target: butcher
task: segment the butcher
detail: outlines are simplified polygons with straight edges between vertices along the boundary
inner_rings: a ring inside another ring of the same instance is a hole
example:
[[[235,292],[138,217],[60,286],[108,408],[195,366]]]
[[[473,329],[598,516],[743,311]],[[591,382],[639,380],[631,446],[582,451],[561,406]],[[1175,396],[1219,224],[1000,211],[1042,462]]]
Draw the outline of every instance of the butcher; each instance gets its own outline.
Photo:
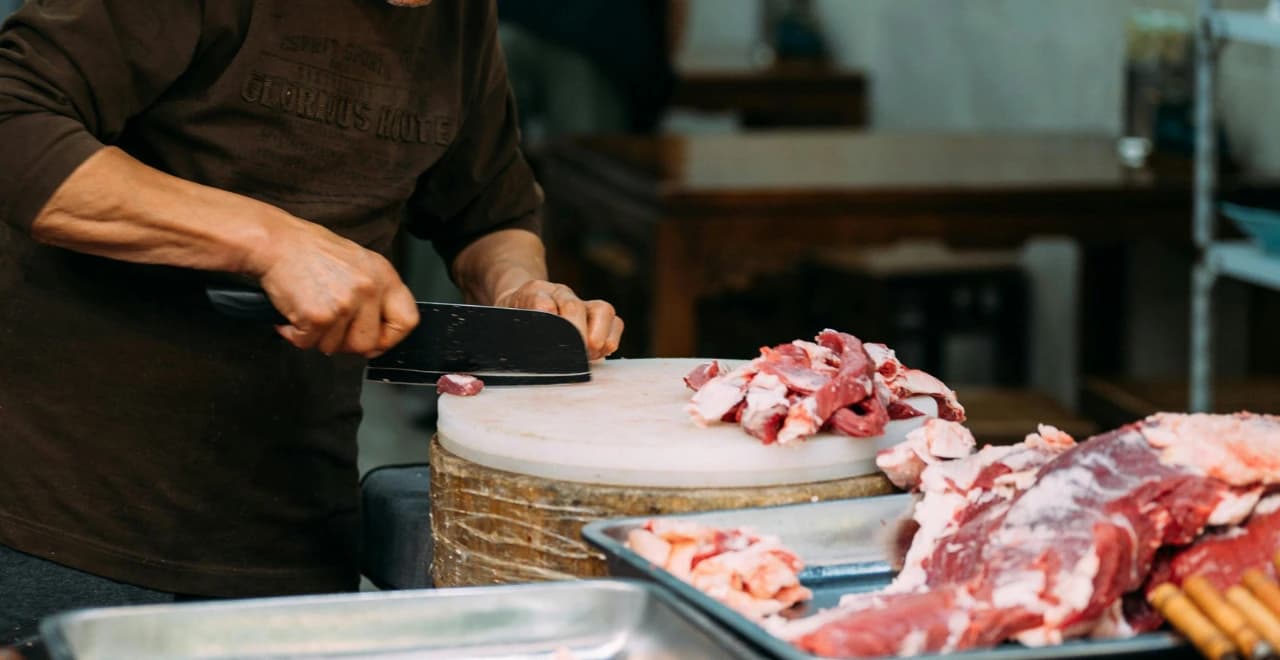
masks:
[[[342,591],[358,588],[356,433],[364,362],[398,343],[418,322],[414,299],[386,257],[400,229],[434,244],[469,303],[548,310],[577,326],[593,359],[615,351],[624,325],[606,301],[582,301],[567,287],[548,281],[539,229],[541,191],[522,155],[493,3],[470,0],[265,0],[233,2],[102,0],[32,0],[0,29],[0,365],[0,645],[31,633],[38,618],[66,608]],[[209,282],[228,279],[260,285],[289,323],[275,328],[223,318],[202,297]]]

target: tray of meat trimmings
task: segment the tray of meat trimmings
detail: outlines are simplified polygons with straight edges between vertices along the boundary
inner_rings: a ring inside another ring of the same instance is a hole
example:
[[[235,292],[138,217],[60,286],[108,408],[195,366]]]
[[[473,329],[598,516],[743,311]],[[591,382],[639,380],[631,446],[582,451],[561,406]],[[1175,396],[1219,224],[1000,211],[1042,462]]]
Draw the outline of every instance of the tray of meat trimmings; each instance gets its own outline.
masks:
[[[585,527],[583,536],[606,553],[612,575],[649,579],[677,594],[775,658],[909,656],[979,658],[1194,657],[1196,651],[1165,623],[1162,614],[1183,627],[1180,605],[1192,603],[1192,582],[1248,601],[1240,583],[1275,582],[1280,531],[1280,416],[1159,414],[1082,442],[1046,425],[1019,444],[955,452],[972,438],[961,425],[934,419],[879,461],[891,479],[912,492],[871,498],[669,516],[598,521]],[[933,450],[949,444],[956,459],[940,459]]]
[[[53,660],[125,659],[148,660],[311,658],[579,660],[760,658],[759,654],[690,607],[651,585],[630,580],[596,580],[437,590],[379,592],[79,610],[44,619],[40,630]]]

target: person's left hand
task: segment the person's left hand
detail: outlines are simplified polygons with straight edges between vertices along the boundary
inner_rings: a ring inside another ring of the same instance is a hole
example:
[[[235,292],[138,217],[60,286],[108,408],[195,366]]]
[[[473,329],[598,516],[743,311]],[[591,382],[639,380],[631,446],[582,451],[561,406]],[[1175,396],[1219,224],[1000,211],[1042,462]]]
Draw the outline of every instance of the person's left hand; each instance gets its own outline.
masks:
[[[519,287],[498,296],[494,302],[495,306],[536,310],[556,314],[570,321],[583,336],[589,359],[594,360],[608,356],[617,350],[624,327],[624,323],[611,304],[602,300],[583,301],[567,286],[542,280],[531,280]]]

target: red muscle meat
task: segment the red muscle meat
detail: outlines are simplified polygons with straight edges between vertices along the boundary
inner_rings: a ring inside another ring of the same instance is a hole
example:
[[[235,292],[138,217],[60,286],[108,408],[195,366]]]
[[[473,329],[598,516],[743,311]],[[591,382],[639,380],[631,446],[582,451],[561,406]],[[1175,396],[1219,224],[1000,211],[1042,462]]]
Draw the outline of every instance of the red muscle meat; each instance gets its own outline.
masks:
[[[474,376],[459,374],[448,374],[439,378],[437,382],[437,393],[461,396],[472,396],[480,392],[484,386],[484,382]]]
[[[1273,578],[1277,578],[1273,559],[1280,548],[1280,493],[1268,497],[1257,504],[1247,522],[1242,525],[1223,528],[1203,536],[1190,546],[1164,555],[1153,570],[1148,589],[1169,581],[1179,585],[1187,578],[1197,574],[1202,575],[1222,591],[1241,582],[1244,571],[1249,568],[1258,568]]]
[[[913,514],[919,527],[899,578],[882,592],[847,596],[840,606],[787,635],[803,650],[834,657],[868,657],[889,654],[907,655],[989,646],[1011,639],[1030,645],[1054,644],[1072,636],[1127,636],[1135,631],[1125,616],[1123,596],[1144,587],[1160,548],[1186,546],[1216,525],[1237,525],[1253,514],[1262,542],[1236,541],[1243,548],[1274,542],[1270,499],[1258,499],[1280,482],[1280,418],[1243,413],[1235,415],[1158,415],[1077,444],[1047,428],[1012,447],[988,447],[966,458],[928,466],[919,479],[923,498]],[[1209,537],[1172,559],[1203,570],[1212,562],[1193,558],[1223,554],[1214,547],[1249,535],[1227,532]]]
[[[688,387],[695,392],[702,388],[709,380],[719,375],[721,368],[717,361],[712,361],[698,366],[685,377],[685,382]]]

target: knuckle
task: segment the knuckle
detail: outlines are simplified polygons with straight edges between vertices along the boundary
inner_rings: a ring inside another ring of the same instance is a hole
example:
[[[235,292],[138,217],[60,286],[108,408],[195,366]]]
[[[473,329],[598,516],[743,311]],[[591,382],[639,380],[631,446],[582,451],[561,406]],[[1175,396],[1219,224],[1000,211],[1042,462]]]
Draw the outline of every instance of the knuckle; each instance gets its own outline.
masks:
[[[326,312],[331,320],[343,317],[355,308],[357,295],[353,289],[348,289],[337,293],[333,296]]]
[[[366,275],[359,275],[354,278],[352,285],[351,297],[355,298],[367,296],[375,293],[378,289],[378,284],[374,277]]]

